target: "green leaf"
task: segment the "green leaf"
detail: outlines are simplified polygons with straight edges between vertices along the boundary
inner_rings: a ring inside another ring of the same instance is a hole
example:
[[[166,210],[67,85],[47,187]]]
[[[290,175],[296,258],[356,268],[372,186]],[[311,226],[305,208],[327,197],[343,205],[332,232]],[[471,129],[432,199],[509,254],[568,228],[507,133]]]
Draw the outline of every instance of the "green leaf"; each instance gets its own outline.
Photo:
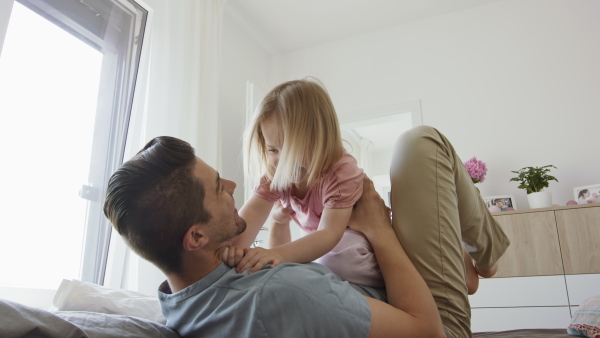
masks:
[[[540,167],[525,167],[517,171],[510,171],[512,172],[518,175],[518,176],[511,178],[510,181],[515,181],[521,183],[517,188],[526,190],[527,194],[540,191],[545,188],[549,187],[549,180],[559,181],[553,176],[548,174],[550,172],[550,168],[557,168],[553,165],[547,165]]]

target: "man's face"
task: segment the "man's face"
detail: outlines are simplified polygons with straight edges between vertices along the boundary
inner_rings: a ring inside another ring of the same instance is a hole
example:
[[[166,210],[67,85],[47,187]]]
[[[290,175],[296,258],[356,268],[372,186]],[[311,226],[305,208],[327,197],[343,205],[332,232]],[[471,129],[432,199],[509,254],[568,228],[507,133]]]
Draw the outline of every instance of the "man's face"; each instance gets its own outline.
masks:
[[[208,223],[210,231],[210,236],[213,240],[213,243],[231,241],[245,230],[246,226],[246,222],[239,216],[235,207],[234,200],[232,195],[237,185],[232,181],[221,178],[218,173],[199,158],[197,158],[194,170],[194,175],[203,182],[205,190],[204,206],[212,216]]]

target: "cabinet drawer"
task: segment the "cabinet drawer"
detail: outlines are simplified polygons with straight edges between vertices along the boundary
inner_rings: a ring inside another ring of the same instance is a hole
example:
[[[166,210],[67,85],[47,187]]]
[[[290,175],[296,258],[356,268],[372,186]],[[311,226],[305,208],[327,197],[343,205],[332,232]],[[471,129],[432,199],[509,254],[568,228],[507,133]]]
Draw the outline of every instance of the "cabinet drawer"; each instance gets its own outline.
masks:
[[[595,274],[600,273],[600,232],[600,208],[596,207],[592,207],[575,210],[556,210],[556,220],[563,257],[565,273],[568,275],[573,274],[584,274],[588,273]]]
[[[501,308],[479,309],[472,309],[472,317],[471,326],[473,332],[502,331],[521,329],[538,328],[565,329],[566,336],[566,329],[571,320],[569,307],[526,307],[524,308]]]
[[[558,276],[519,277],[511,278],[502,278],[480,279],[480,283],[478,291],[473,295],[469,296],[471,308],[502,307],[520,307],[543,306],[569,306],[564,276]]]
[[[582,275],[567,275],[566,280],[569,296],[570,306],[578,306],[589,297],[596,296],[600,295],[600,274],[584,274]]]
[[[494,216],[512,243],[499,261],[499,270],[496,277],[510,277],[562,275],[564,272],[562,262],[554,213],[553,211]]]

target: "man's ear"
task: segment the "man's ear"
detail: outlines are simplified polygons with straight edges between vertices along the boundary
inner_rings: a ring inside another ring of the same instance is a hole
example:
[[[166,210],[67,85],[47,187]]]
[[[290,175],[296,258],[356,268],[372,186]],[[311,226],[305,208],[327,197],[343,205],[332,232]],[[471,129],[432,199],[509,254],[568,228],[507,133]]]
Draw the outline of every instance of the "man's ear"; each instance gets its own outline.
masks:
[[[207,245],[209,239],[206,232],[202,226],[198,225],[192,225],[187,231],[184,236],[183,241],[183,246],[184,250],[189,251],[194,251],[202,248]]]

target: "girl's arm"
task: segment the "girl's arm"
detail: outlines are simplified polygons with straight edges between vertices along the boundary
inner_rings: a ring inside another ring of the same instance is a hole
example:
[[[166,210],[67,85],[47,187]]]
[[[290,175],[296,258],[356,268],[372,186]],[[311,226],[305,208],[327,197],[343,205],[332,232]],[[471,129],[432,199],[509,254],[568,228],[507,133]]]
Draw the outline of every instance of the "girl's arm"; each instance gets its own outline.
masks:
[[[295,241],[268,250],[260,248],[251,249],[247,250],[244,257],[237,266],[237,271],[240,272],[252,267],[250,273],[258,271],[268,264],[274,267],[281,263],[286,262],[305,263],[310,262],[322,256],[332,250],[340,241],[349,221],[352,211],[352,207],[337,209],[324,208],[318,230]]]
[[[285,244],[290,243],[291,241],[290,222],[291,218],[290,213],[290,209],[284,208],[279,201],[274,204],[271,214],[272,218],[269,234],[270,234],[269,239],[268,247],[273,248]]]
[[[246,221],[246,230],[236,238],[232,244],[232,246],[243,248],[249,248],[256,238],[259,231],[266,221],[273,206],[273,203],[257,195],[252,195],[242,207],[238,214]]]

